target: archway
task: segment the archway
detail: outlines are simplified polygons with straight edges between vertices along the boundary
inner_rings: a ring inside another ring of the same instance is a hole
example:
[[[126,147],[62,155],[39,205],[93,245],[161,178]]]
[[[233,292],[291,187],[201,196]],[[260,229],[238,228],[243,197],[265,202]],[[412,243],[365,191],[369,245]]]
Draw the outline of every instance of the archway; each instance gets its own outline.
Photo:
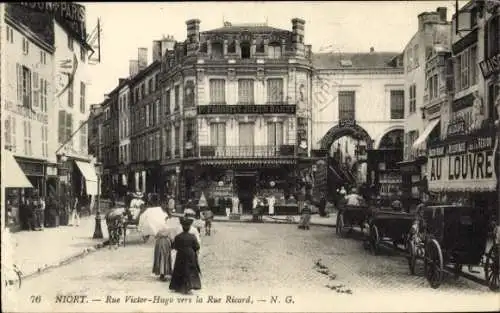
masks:
[[[367,149],[372,149],[373,141],[371,137],[365,129],[360,126],[356,124],[346,125],[338,124],[331,128],[323,137],[320,141],[320,146],[322,150],[329,150],[331,146],[334,142],[340,138],[345,136],[349,136],[355,139],[365,141],[367,145]]]
[[[378,149],[403,149],[404,143],[404,130],[402,129],[395,129],[387,132],[383,135],[378,143]]]

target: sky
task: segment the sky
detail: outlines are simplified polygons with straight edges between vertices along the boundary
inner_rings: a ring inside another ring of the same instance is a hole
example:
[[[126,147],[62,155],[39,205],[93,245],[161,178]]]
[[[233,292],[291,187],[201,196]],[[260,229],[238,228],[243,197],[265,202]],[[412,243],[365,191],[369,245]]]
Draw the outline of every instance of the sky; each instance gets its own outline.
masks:
[[[102,30],[101,39],[101,63],[90,67],[89,104],[103,102],[104,95],[116,87],[119,78],[127,77],[129,72],[129,60],[137,59],[137,48],[142,47],[148,48],[148,62],[152,60],[152,41],[160,39],[164,35],[173,35],[176,40],[181,41],[186,39],[186,21],[195,18],[201,19],[200,30],[205,31],[223,26],[223,21],[235,23],[267,23],[271,26],[292,31],[291,19],[297,17],[305,19],[305,42],[312,45],[313,52],[318,52],[328,46],[330,51],[355,52],[369,52],[371,46],[378,52],[387,51],[402,52],[406,44],[416,32],[418,25],[418,14],[435,10],[439,6],[448,7],[448,21],[455,12],[455,0],[451,1],[376,1],[364,2],[360,1],[330,2],[311,1],[303,2],[265,2],[261,1],[249,2],[116,2],[86,2],[87,32],[90,33],[100,17]],[[460,1],[458,6],[463,6],[466,2]]]

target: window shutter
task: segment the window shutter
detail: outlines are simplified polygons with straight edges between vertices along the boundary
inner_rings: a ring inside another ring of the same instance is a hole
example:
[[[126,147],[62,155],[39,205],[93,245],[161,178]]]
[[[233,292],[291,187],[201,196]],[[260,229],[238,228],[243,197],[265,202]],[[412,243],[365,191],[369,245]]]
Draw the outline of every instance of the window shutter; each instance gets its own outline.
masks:
[[[9,115],[5,121],[4,127],[4,131],[5,145],[10,146],[11,144],[11,126],[10,124],[11,118]]]
[[[238,82],[238,96],[239,100],[238,102],[242,104],[253,104],[254,102],[254,81],[250,79],[240,79]]]
[[[22,66],[18,63],[16,64],[17,80],[17,95],[18,105],[22,105],[23,103],[23,77]]]
[[[66,138],[66,123],[65,119],[66,117],[66,113],[64,110],[60,110],[59,113],[59,126],[58,133],[59,143],[64,143]]]
[[[276,145],[276,124],[274,123],[268,123],[268,145],[272,146]]]
[[[33,107],[38,107],[40,103],[40,94],[41,94],[40,90],[40,86],[39,75],[37,72],[33,72],[33,88],[32,92],[33,98]]]
[[[225,104],[225,80],[221,79],[211,79],[210,82],[210,102],[213,104]]]
[[[72,134],[73,126],[72,115],[68,113],[66,113],[66,140],[70,140]],[[68,143],[71,145],[71,142]]]
[[[281,79],[269,79],[268,82],[267,95],[268,103],[281,103],[283,100],[283,80]]]

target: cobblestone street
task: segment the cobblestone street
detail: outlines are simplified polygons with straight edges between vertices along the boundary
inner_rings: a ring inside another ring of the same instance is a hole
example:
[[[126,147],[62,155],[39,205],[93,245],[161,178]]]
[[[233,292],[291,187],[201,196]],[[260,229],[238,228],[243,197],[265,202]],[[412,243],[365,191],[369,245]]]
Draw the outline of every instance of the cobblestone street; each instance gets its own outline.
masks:
[[[435,299],[444,306],[448,298],[456,305],[457,300],[469,306],[478,301],[488,307],[498,306],[498,295],[475,283],[462,279],[447,278],[439,290],[431,289],[421,273],[417,276],[409,276],[406,258],[388,253],[375,256],[364,250],[361,240],[338,238],[334,233],[334,229],[325,227],[314,227],[309,231],[299,231],[295,225],[216,223],[211,237],[203,237],[200,258],[202,270],[202,289],[186,299],[192,299],[193,303],[189,306],[176,303],[179,296],[168,291],[168,283],[159,282],[151,273],[153,246],[153,240],[143,244],[138,233],[131,233],[126,246],[115,249],[105,248],[74,262],[23,282],[22,288],[7,295],[7,299],[16,299],[18,303],[10,303],[6,310],[27,311],[95,311],[104,306],[106,311],[117,311],[141,309],[150,311],[165,310],[164,305],[169,305],[176,310],[225,310],[252,309],[251,304],[226,304],[226,295],[241,297],[252,296],[253,305],[259,305],[259,310],[355,310],[381,309],[392,304],[383,302],[381,295],[397,292],[401,302],[407,295],[415,305],[415,310]],[[157,304],[152,302],[140,303],[125,303],[127,296],[173,298],[175,303]],[[88,304],[66,304],[56,303],[56,295],[86,295]],[[222,298],[222,302],[211,306],[195,304],[196,295],[203,298],[205,304],[209,295]],[[105,303],[108,295],[120,299],[120,303]],[[285,296],[293,296],[294,306],[285,304]],[[271,304],[271,296],[278,296],[281,303]],[[425,296],[427,300],[422,302],[415,301],[415,296]],[[359,295],[363,296],[363,303],[355,302]],[[370,305],[370,296],[377,300]]]

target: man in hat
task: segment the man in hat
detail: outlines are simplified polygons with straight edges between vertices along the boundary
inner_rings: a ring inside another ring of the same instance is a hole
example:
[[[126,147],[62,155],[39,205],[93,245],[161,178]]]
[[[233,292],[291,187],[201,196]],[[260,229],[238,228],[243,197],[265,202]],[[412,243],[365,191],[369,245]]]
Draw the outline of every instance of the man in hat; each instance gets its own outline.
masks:
[[[176,236],[171,247],[177,251],[169,289],[185,294],[190,294],[192,290],[197,290],[201,289],[201,281],[200,277],[201,271],[198,259],[198,253],[200,246],[196,238],[190,231],[193,222],[192,218],[184,217],[179,220],[182,226],[182,233]]]

